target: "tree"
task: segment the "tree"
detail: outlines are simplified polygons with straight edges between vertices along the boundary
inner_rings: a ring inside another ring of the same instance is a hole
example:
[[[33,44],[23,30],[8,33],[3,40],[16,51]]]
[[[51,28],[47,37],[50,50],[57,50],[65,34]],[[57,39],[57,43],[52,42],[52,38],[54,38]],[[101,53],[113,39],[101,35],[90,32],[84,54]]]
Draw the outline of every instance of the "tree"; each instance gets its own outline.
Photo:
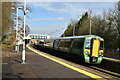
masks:
[[[70,24],[66,30],[65,31],[63,35],[68,36],[73,36],[73,24]]]
[[[92,26],[91,24],[92,35],[97,35],[102,37],[103,39],[104,37],[105,43],[104,41],[105,48],[105,52],[109,51],[111,54],[112,50],[114,55],[115,54],[117,53],[117,49],[119,49],[119,57],[120,55],[120,1],[119,1],[116,6],[115,9],[110,9],[102,14],[103,15],[98,15],[90,16],[91,14],[87,12],[84,14],[82,16],[78,22],[74,24],[75,26],[75,35],[78,36],[83,35],[87,35],[89,34],[90,20],[92,20],[92,24],[91,22]],[[74,29],[72,25],[69,25],[65,32],[65,34],[69,34],[67,33],[71,34],[66,36],[68,36],[72,35],[73,31],[72,30]]]
[[[2,18],[2,36],[7,32],[8,32],[9,29],[12,23],[11,14],[11,5],[13,5],[9,2],[3,2],[2,5],[2,15],[3,13]]]
[[[88,12],[86,12],[78,22],[77,26],[76,27],[77,31],[76,29],[76,34],[77,36],[82,35],[88,35],[89,33],[89,27],[90,25],[88,16]]]
[[[120,1],[119,1],[116,6],[115,14],[116,26],[117,38],[117,46],[119,50],[119,57],[120,55]]]
[[[14,39],[15,37],[16,34],[12,33],[12,28],[13,29],[15,30],[16,25],[15,27],[16,21],[16,17],[15,19],[16,15],[16,9],[12,10],[12,7],[19,7],[19,6],[23,7],[23,3],[15,2],[4,2],[0,3],[2,4],[2,15],[3,13],[2,18],[2,32],[0,36],[2,37],[1,41],[2,39],[2,42],[7,38],[6,33],[8,36],[11,32],[13,35]],[[23,19],[19,16],[18,15],[18,20],[21,21],[22,25],[23,23]],[[31,13],[31,9],[27,7],[27,8]]]
[[[76,36],[89,34],[89,26],[90,22],[89,24],[88,12],[86,12],[86,13],[82,15],[82,17],[79,21],[71,22],[70,26],[69,24],[68,27],[65,31],[62,36],[64,35],[67,36],[73,36],[75,33]]]

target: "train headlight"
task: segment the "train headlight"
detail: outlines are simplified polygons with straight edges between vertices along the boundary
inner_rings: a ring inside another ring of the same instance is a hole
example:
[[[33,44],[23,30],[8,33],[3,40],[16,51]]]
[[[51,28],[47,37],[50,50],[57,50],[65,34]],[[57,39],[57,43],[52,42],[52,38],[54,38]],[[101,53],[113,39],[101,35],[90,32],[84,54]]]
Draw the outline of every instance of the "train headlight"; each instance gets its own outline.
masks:
[[[91,60],[94,62],[96,62],[97,59],[95,57]]]
[[[87,51],[84,52],[86,53],[84,54],[89,55],[89,52]]]
[[[100,51],[99,56],[102,56],[104,54],[101,52]]]

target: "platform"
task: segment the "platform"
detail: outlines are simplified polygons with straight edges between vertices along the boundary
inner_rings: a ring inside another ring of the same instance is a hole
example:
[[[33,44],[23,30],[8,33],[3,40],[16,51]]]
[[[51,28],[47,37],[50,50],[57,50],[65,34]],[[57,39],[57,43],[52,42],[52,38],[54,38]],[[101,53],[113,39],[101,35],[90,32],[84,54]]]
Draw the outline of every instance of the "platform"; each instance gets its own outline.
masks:
[[[79,79],[77,78],[84,79],[92,79],[92,80],[94,79],[81,73],[79,73],[71,69],[57,63],[53,61],[41,56],[38,54],[31,51],[27,49],[26,54],[26,64],[21,64],[21,53],[15,54],[11,57],[9,57],[5,59],[4,58],[2,63],[3,77],[2,75],[3,79],[4,80],[4,78],[14,78],[12,79],[16,78],[21,79],[28,78],[32,78],[36,79],[41,78],[61,78],[61,79],[65,78],[69,78],[73,79],[74,78]]]

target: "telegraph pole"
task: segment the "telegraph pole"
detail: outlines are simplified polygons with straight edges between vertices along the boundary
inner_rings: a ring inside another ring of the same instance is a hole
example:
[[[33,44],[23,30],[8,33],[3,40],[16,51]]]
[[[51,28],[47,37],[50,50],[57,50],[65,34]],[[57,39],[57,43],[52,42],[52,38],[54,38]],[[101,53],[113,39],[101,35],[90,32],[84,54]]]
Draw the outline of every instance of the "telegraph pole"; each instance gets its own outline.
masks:
[[[26,23],[26,0],[24,0],[24,34],[23,41],[23,45],[22,58],[22,64],[25,64],[26,63],[25,54],[25,33],[26,29],[25,31]]]
[[[73,36],[75,36],[75,24],[73,24]]]
[[[91,35],[91,19],[90,22],[90,26],[89,35]]]

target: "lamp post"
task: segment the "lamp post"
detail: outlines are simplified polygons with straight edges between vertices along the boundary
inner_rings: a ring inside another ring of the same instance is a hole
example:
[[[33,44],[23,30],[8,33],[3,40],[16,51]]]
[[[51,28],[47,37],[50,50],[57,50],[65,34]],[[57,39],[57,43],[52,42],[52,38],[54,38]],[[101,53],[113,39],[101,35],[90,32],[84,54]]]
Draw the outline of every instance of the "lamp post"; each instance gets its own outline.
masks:
[[[22,58],[22,64],[25,64],[26,63],[25,54],[25,35],[26,29],[25,31],[26,25],[26,12],[27,14],[26,5],[26,0],[24,0],[24,32],[23,41],[23,45]]]
[[[16,9],[16,42],[15,51],[18,52],[18,6]]]

